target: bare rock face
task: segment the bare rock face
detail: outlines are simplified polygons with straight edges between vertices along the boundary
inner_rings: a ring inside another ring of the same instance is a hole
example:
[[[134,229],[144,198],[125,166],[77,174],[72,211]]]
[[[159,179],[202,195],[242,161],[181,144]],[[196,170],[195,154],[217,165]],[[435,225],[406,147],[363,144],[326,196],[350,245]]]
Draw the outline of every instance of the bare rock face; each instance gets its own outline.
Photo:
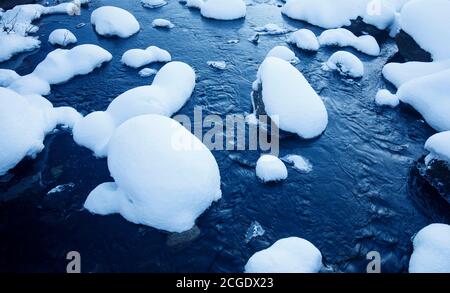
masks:
[[[378,29],[376,26],[369,24],[365,23],[361,17],[356,18],[358,19],[352,20],[351,19],[351,24],[348,26],[344,27],[356,35],[359,36],[366,34],[368,34],[372,36],[378,40],[376,41],[382,41],[388,38],[388,36],[389,36],[387,31]]]
[[[433,61],[430,53],[421,48],[411,36],[402,30],[396,37],[396,42],[399,49],[399,53],[403,56],[406,61],[412,61],[429,62]]]

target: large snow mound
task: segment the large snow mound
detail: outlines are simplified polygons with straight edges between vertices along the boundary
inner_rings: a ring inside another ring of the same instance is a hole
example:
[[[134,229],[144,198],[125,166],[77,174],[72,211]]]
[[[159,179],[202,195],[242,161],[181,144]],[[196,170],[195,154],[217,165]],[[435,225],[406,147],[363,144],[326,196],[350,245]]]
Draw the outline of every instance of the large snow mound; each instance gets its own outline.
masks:
[[[310,242],[304,239],[296,237],[292,237],[279,240],[270,247],[256,253],[250,258],[245,266],[245,273],[318,273],[322,267],[322,256],[320,251]]]
[[[132,49],[125,52],[122,57],[121,62],[126,65],[134,68],[138,68],[149,64],[155,62],[170,62],[172,58],[169,52],[165,50],[159,48],[155,46],[151,46],[144,50],[140,49]]]
[[[245,17],[246,15],[246,3],[242,0],[225,0],[227,1],[219,0],[208,0],[202,4],[200,9],[203,17],[219,20],[233,20]]]
[[[70,31],[66,29],[56,29],[50,33],[48,41],[53,45],[59,45],[64,47],[70,44],[78,42],[77,41],[77,39],[74,34]]]
[[[357,37],[350,31],[346,29],[342,28],[332,29],[322,32],[318,39],[321,46],[331,46],[348,47],[352,47],[359,51],[368,55],[374,56],[378,56],[380,53],[380,48],[375,38],[369,35],[365,35]]]
[[[296,68],[286,61],[275,57],[268,57],[263,62],[258,71],[256,82],[254,84],[254,91],[262,91],[262,98],[266,112],[276,125],[282,130],[297,134],[301,137],[307,139],[319,136],[325,129],[328,123],[328,115],[324,103],[309,83],[304,77]]]
[[[219,168],[215,159],[205,145],[176,121],[170,118],[158,115],[143,115],[129,120],[120,126],[112,137],[108,150],[108,166],[115,183],[106,183],[99,186],[91,192],[86,201],[84,206],[93,213],[103,215],[119,213],[125,218],[133,223],[146,225],[172,232],[182,232],[190,229],[194,226],[196,218],[201,214],[215,201],[221,197]]]
[[[270,155],[262,155],[258,160],[256,166],[256,175],[264,182],[280,181],[286,179],[288,175],[287,169],[283,162],[278,158],[274,156]]]
[[[409,267],[409,273],[450,273],[450,226],[445,224],[432,224],[425,227],[416,234],[413,240],[414,251],[410,258]]]
[[[326,64],[329,69],[338,71],[341,75],[348,76],[354,78],[361,78],[364,74],[364,65],[358,57],[349,52],[343,51],[338,51],[332,55],[326,63]]]
[[[90,149],[99,157],[106,156],[108,143],[112,134],[119,125],[132,118],[140,115],[149,114],[157,114],[167,116],[171,116],[181,108],[191,96],[194,89],[196,76],[194,70],[187,64],[180,62],[170,62],[161,68],[156,75],[151,86],[143,86],[132,89],[120,95],[112,101],[105,112],[95,112],[88,115],[74,126],[74,138],[77,143]]]
[[[426,161],[429,162],[434,159],[446,161],[446,162],[450,163],[450,130],[445,132],[437,133],[428,139],[425,144],[425,149],[431,153],[427,157]]]
[[[31,51],[40,47],[41,42],[37,38],[29,36],[23,36],[19,34],[12,32],[10,33],[0,32],[0,62],[8,60],[13,56],[19,53]]]
[[[18,94],[12,90],[0,87],[0,175],[4,175],[9,170],[15,166],[24,158],[28,156],[33,157],[44,148],[43,140],[46,134],[55,128],[57,124],[63,124],[72,127],[75,121],[81,118],[81,115],[77,113],[74,109],[66,107],[60,108],[53,108],[52,104],[44,98],[36,95],[24,96]]]
[[[450,30],[448,29],[450,26],[450,1],[446,0],[417,0],[406,3],[401,11],[400,21],[401,23],[401,29],[411,36],[421,48],[431,53],[433,60],[440,60],[450,58]]]
[[[427,75],[422,77],[416,78],[404,83],[398,90],[397,95],[400,100],[401,101],[410,105],[418,111],[424,118],[429,125],[438,131],[445,131],[450,130],[450,69],[449,69],[433,74]]]
[[[91,15],[91,22],[94,26],[97,33],[103,36],[108,37],[117,36],[121,38],[127,38],[138,32],[140,28],[139,24],[135,17],[129,12],[121,8],[116,7],[112,6],[103,6],[94,10]]]

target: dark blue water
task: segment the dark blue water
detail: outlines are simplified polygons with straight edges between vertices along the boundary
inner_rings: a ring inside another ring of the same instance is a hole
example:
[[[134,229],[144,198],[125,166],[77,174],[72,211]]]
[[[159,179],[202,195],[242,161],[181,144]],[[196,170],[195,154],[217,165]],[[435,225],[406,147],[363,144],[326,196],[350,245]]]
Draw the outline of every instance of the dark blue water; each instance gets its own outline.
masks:
[[[321,66],[336,49],[324,48],[316,54],[308,54],[293,48],[301,61],[297,66],[324,100],[328,110],[330,122],[326,131],[319,139],[305,141],[293,136],[280,141],[281,155],[300,154],[313,162],[313,172],[302,174],[289,167],[289,178],[283,183],[265,185],[259,182],[251,165],[260,155],[255,152],[213,152],[221,169],[223,198],[202,215],[197,222],[198,229],[182,235],[164,233],[149,227],[131,224],[119,216],[94,216],[82,208],[88,193],[99,184],[111,179],[104,159],[95,159],[88,150],[75,145],[69,132],[61,130],[47,136],[44,150],[35,160],[25,160],[7,176],[0,177],[0,271],[65,271],[67,251],[75,250],[81,252],[82,272],[241,272],[250,255],[283,237],[296,236],[308,239],[321,250],[326,265],[333,271],[364,272],[367,264],[366,253],[373,250],[381,252],[383,272],[406,272],[412,248],[410,238],[421,228],[434,221],[449,222],[447,210],[435,208],[434,200],[416,172],[416,162],[424,155],[423,144],[433,132],[414,111],[405,107],[387,109],[376,106],[373,101],[378,88],[387,86],[381,76],[381,68],[397,50],[393,40],[387,39],[381,45],[383,51],[377,59],[352,51],[365,62],[366,76],[358,81],[345,80],[335,73],[322,71]],[[89,75],[77,77],[65,84],[53,86],[49,99],[55,106],[70,105],[84,114],[97,110],[104,110],[113,98],[131,88],[151,83],[151,79],[138,77],[137,71],[120,64],[121,55],[128,49],[154,45],[169,50],[175,60],[186,62],[197,70],[198,80],[194,94],[179,113],[192,116],[194,106],[202,106],[205,114],[239,114],[251,112],[250,91],[258,67],[269,50],[276,45],[285,45],[286,36],[261,36],[259,46],[246,40],[255,34],[253,28],[272,22],[295,28],[307,27],[320,34],[320,29],[282,17],[277,5],[257,4],[248,7],[246,20],[223,22],[203,19],[197,10],[190,10],[174,0],[164,7],[154,10],[142,8],[138,1],[94,1],[79,17],[49,16],[39,21],[42,46],[40,50],[19,55],[0,66],[16,70],[21,74],[29,73],[54,48],[46,42],[50,32],[57,28],[69,28],[76,34],[80,44],[89,43],[98,44],[112,53],[114,57],[112,61]],[[80,29],[74,27],[81,22],[89,23],[90,11],[101,5],[115,5],[131,11],[140,22],[143,31],[127,39],[108,39],[97,36],[89,24]],[[265,234],[246,243],[246,231],[255,220],[265,229]],[[155,18],[167,18],[177,26],[171,30],[152,28],[151,23]],[[206,65],[208,60],[225,60],[230,66],[221,72]],[[46,193],[56,185],[75,183],[74,187],[52,195]],[[226,44],[230,39],[240,39],[239,44]]]

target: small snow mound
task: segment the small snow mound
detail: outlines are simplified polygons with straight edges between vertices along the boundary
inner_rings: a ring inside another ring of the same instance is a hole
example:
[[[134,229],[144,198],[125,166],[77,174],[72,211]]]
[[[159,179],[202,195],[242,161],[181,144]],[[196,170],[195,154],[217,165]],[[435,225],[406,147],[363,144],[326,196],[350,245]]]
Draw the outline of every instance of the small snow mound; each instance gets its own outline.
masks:
[[[102,36],[109,37],[117,36],[121,38],[127,38],[133,35],[139,31],[140,27],[139,23],[133,15],[129,12],[121,8],[116,7],[112,6],[103,6],[94,10],[91,15],[91,22],[94,26],[97,33]]]
[[[149,64],[155,62],[170,62],[172,58],[169,52],[165,50],[159,48],[155,46],[151,46],[144,50],[140,49],[132,49],[125,52],[122,57],[121,62],[126,65],[133,68],[138,68]]]
[[[427,226],[421,230],[414,236],[413,241],[414,250],[411,256],[409,264],[409,273],[450,273],[450,226],[445,224],[432,224]]]
[[[154,69],[150,68],[144,68],[138,72],[139,76],[142,77],[149,77],[153,75],[156,75],[158,71]]]
[[[265,35],[275,35],[284,34],[288,32],[289,30],[285,28],[283,28],[276,24],[272,23],[269,23],[261,27],[256,27],[255,30],[257,32],[260,34]]]
[[[400,102],[397,96],[393,94],[389,91],[385,89],[382,89],[377,92],[375,99],[376,104],[380,106],[387,106],[393,108],[397,107],[398,106]]]
[[[167,1],[163,0],[141,0],[141,5],[146,8],[158,8],[164,6],[168,4]]]
[[[68,46],[66,45],[72,44],[77,42],[77,39],[74,34],[70,31],[66,29],[56,29],[49,35],[49,39],[48,40],[50,44],[55,45],[59,45],[63,47]]]
[[[369,35],[364,35],[359,37],[355,36],[352,32],[346,29],[342,28],[332,29],[324,31],[319,37],[319,42],[321,46],[329,46],[348,47],[352,47],[361,52],[371,56],[379,56],[380,52],[380,48],[375,38]]]
[[[246,3],[242,0],[229,0],[225,1],[221,0],[208,0],[201,5],[201,13],[203,17],[219,20],[233,20],[243,18],[246,16]]]
[[[302,173],[309,173],[312,171],[313,167],[309,160],[301,156],[297,155],[288,155],[284,157],[281,159],[289,164],[293,165],[294,169]]]
[[[192,8],[201,9],[201,7],[204,3],[206,1],[202,0],[187,0],[186,3],[186,7]]]
[[[170,21],[166,19],[155,19],[154,21],[153,19],[152,26],[155,27],[164,28],[168,28],[170,29],[176,26]]]
[[[427,157],[426,162],[430,162],[433,160],[442,160],[448,162],[450,165],[450,131],[446,131],[444,132],[438,133],[432,136],[426,141],[425,145],[425,149],[431,153]]]
[[[112,138],[108,150],[108,166],[115,183],[105,183],[100,185],[89,194],[84,206],[93,213],[104,215],[114,213],[119,213],[130,222],[151,226],[155,228],[172,232],[182,232],[191,229],[195,224],[195,220],[215,201],[221,198],[220,175],[217,163],[210,151],[199,140],[176,121],[160,115],[144,115],[128,120],[119,127]],[[176,145],[177,140],[182,141],[188,141],[192,144],[192,148],[186,149],[179,149]]]
[[[326,63],[326,64],[329,69],[338,71],[341,75],[348,76],[354,78],[361,78],[364,74],[364,66],[360,59],[351,53],[344,51],[338,51],[332,55]]]
[[[309,51],[318,51],[320,47],[319,41],[318,40],[315,34],[311,31],[307,29],[301,29],[295,32],[289,37],[288,42],[296,45],[298,48]]]
[[[270,155],[262,155],[258,160],[256,166],[256,175],[264,182],[268,182],[285,180],[288,175],[287,169],[283,162],[278,158],[274,156]]]
[[[250,258],[245,266],[245,273],[318,273],[322,267],[322,256],[320,251],[310,242],[304,239],[296,237],[292,237],[279,240],[270,247],[256,253]]]
[[[282,59],[291,63],[291,64],[295,64],[299,63],[299,59],[296,56],[294,52],[285,46],[277,46],[270,50],[266,57],[274,57]]]
[[[227,65],[225,61],[209,61],[208,60],[207,65],[213,68],[221,70],[225,70],[227,67]]]

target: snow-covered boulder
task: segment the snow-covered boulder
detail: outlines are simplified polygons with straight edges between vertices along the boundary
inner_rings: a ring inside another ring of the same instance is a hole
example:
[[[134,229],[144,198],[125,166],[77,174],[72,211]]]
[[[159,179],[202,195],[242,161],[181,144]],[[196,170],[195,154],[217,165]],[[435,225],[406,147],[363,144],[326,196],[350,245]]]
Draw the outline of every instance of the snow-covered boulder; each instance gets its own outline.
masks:
[[[133,68],[138,68],[149,64],[155,62],[170,62],[172,58],[169,52],[165,50],[159,48],[155,46],[151,46],[144,50],[140,49],[132,49],[125,52],[122,57],[121,62],[124,64]]]
[[[84,205],[91,213],[103,215],[119,213],[126,219],[134,223],[151,226],[155,228],[172,232],[182,232],[191,229],[195,224],[195,220],[215,201],[221,198],[220,179],[220,173],[216,160],[206,146],[180,124],[171,118],[158,115],[143,115],[129,120],[120,126],[113,135],[108,150],[108,167],[115,182],[101,184],[90,193]]]
[[[256,113],[261,114],[266,113],[279,128],[285,131],[298,134],[302,138],[309,139],[319,136],[325,129],[328,123],[328,115],[324,103],[302,74],[293,66],[288,62],[279,58],[269,57],[264,60],[258,71],[257,78],[253,85],[253,100]]]
[[[103,6],[94,10],[91,15],[91,22],[94,26],[97,33],[100,35],[107,37],[117,36],[121,38],[127,38],[135,34],[140,30],[140,26],[138,22],[134,16],[129,12],[121,8],[116,7],[112,6]]]
[[[315,34],[311,31],[307,29],[300,29],[293,33],[288,39],[289,43],[295,44],[298,48],[309,51],[315,51],[319,50],[320,46],[319,42]]]
[[[141,0],[141,3],[143,7],[148,8],[158,8],[164,6],[168,4],[167,1],[163,0]]]
[[[15,72],[14,70],[4,69],[0,69],[0,87],[7,87],[12,83],[19,78],[20,78],[20,75]]]
[[[424,118],[429,125],[438,131],[450,131],[450,69],[449,69],[433,74],[427,75],[422,77],[416,78],[404,83],[398,90],[397,95],[401,102],[407,103],[417,110]]]
[[[348,47],[352,47],[361,52],[371,56],[378,56],[380,53],[380,48],[375,38],[369,35],[365,35],[357,37],[350,31],[346,29],[342,28],[332,29],[322,32],[318,39],[321,46],[329,46]]]
[[[36,67],[32,73],[21,77],[11,84],[9,87],[22,94],[30,94],[32,93],[44,95],[48,94],[50,90],[50,85],[63,83],[78,75],[84,75],[90,73],[96,68],[101,66],[104,62],[108,62],[112,59],[112,55],[107,51],[97,45],[85,44],[74,47],[70,50],[64,49],[57,49],[49,53],[45,59],[40,63]]]
[[[66,45],[72,44],[77,42],[77,39],[74,34],[70,31],[66,29],[56,29],[49,35],[49,39],[48,40],[50,44],[55,45],[59,45],[63,47],[68,46]]]
[[[434,135],[427,140],[425,144],[425,149],[431,153],[426,157],[425,163],[429,163],[433,160],[440,160],[445,161],[450,164],[450,131],[446,131],[444,132],[438,133]]]
[[[376,104],[380,106],[387,106],[393,108],[397,107],[398,106],[400,102],[397,96],[393,94],[388,90],[384,89],[377,91],[377,93],[375,99]]]
[[[450,273],[450,226],[445,224],[432,224],[425,227],[416,234],[413,239],[414,252],[411,256],[409,264],[409,273]]]
[[[170,28],[168,29],[175,27],[175,25],[170,21],[166,19],[155,19],[156,20],[153,20],[152,25],[153,27],[166,28]]]
[[[320,251],[310,242],[304,239],[296,237],[292,237],[279,240],[270,247],[256,253],[250,258],[245,266],[245,273],[318,273],[322,267],[322,256]]]
[[[106,156],[107,149],[110,138],[116,128],[126,121],[137,116],[147,114],[158,114],[170,117],[181,108],[191,96],[194,89],[196,76],[194,70],[187,64],[180,62],[171,62],[162,67],[156,75],[151,86],[143,86],[132,89],[120,95],[112,101],[105,112],[95,112],[88,115],[76,124],[73,131],[75,142],[92,150],[97,156],[101,157]]]
[[[348,76],[354,78],[361,78],[364,74],[364,65],[358,57],[349,52],[343,51],[338,51],[331,56],[326,63],[326,67],[332,70],[338,71],[341,75]]]
[[[202,4],[200,9],[203,17],[219,20],[233,20],[243,18],[246,16],[246,3],[242,0],[225,0],[227,1],[219,0],[208,0]]]
[[[36,95],[24,96],[18,94],[12,90],[0,87],[0,176],[3,175],[18,164],[23,158],[36,156],[44,147],[43,141],[46,134],[55,128],[57,124],[63,124],[72,127],[74,122],[82,117],[74,109],[66,107],[60,108],[53,108],[52,104],[44,98]]]
[[[401,29],[405,34],[398,37],[397,42],[401,54],[409,60],[424,61],[430,61],[428,56],[420,50],[427,52],[433,60],[441,60],[450,58],[450,26],[450,2],[447,0],[418,0],[416,1],[410,1],[403,6],[400,17]]]
[[[285,180],[288,176],[288,172],[286,167],[282,161],[278,158],[272,155],[262,155],[258,160],[256,164],[256,176],[264,182],[269,182]]]
[[[7,33],[0,31],[0,62],[8,60],[15,55],[20,53],[34,50],[40,47],[41,42],[35,37],[29,36],[24,36],[17,34],[13,32]]]
[[[291,63],[294,64],[298,63],[299,61],[294,52],[285,46],[276,46],[270,50],[266,56],[266,58],[269,57],[276,57],[282,59]]]

